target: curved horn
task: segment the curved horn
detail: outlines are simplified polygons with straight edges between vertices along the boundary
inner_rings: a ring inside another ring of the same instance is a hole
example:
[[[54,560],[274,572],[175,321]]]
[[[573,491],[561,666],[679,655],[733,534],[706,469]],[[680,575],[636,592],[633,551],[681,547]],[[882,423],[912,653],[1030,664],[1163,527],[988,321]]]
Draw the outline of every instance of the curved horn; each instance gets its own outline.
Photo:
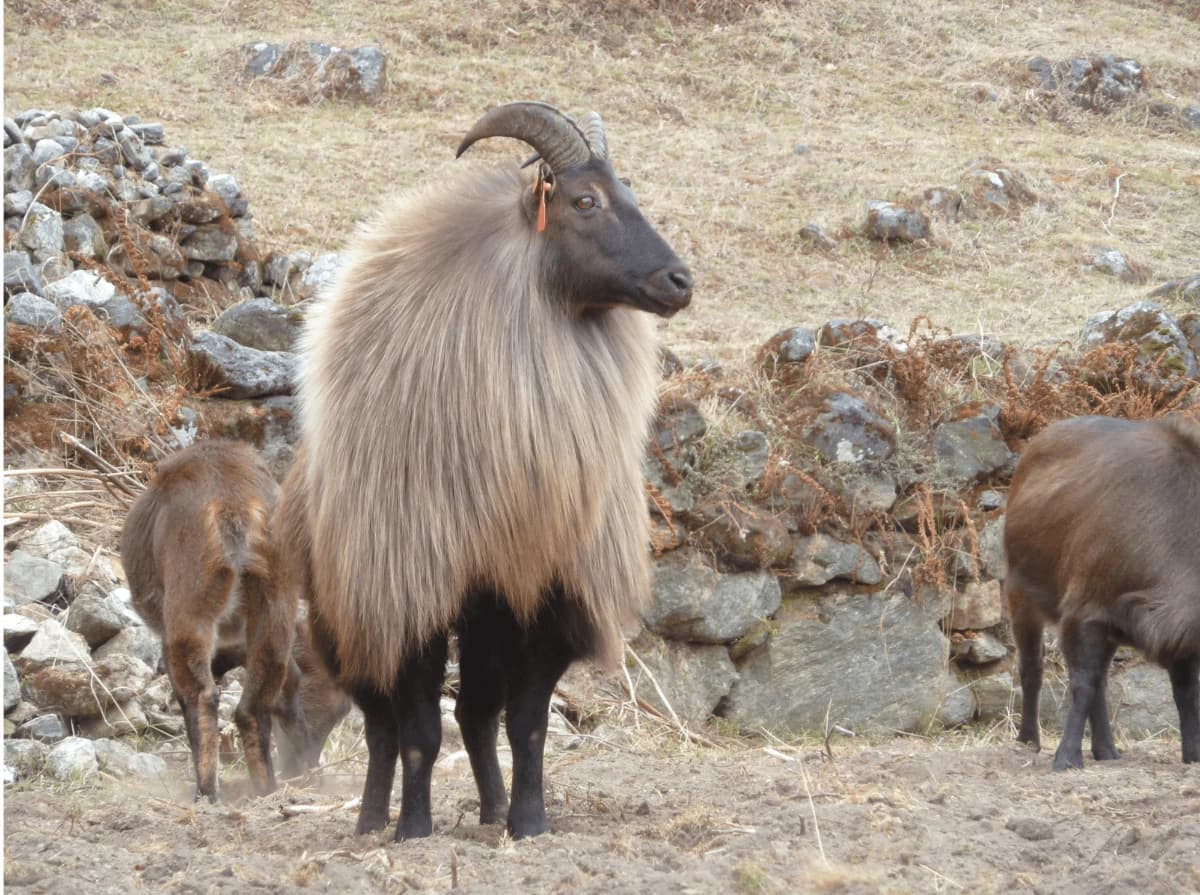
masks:
[[[594,156],[601,159],[608,159],[608,149],[602,121],[599,115],[595,111],[587,113],[582,130],[590,148]]]
[[[494,108],[480,118],[460,143],[455,157],[460,156],[478,140],[491,137],[504,136],[521,140],[534,148],[553,172],[559,172],[587,163],[593,156],[593,150],[586,135],[572,119],[548,104],[537,102],[516,102]]]

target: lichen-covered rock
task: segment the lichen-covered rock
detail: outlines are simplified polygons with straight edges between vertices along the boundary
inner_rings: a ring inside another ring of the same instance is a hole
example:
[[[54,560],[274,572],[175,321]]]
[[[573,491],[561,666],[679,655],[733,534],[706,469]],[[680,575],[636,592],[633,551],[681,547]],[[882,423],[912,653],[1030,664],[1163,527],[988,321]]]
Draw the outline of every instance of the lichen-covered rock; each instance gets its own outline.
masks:
[[[83,305],[93,308],[104,307],[117,295],[116,286],[101,274],[90,270],[75,270],[65,277],[47,284],[44,289],[45,296],[63,310],[75,305]]]
[[[1152,663],[1138,662],[1113,674],[1108,687],[1108,700],[1114,726],[1123,736],[1133,738],[1170,734],[1178,736],[1179,717],[1168,674],[1160,667]]]
[[[19,234],[20,243],[31,252],[34,261],[43,262],[62,254],[64,247],[63,219],[59,212],[35,201],[30,207],[24,218]]]
[[[823,411],[804,432],[804,440],[818,450],[826,459],[841,463],[856,464],[866,460],[880,460],[888,458],[894,452],[896,435],[893,425],[871,409],[863,399],[854,394],[839,392],[826,399]]]
[[[1089,318],[1085,324],[1082,339],[1085,350],[1104,344],[1120,341],[1137,344],[1139,362],[1145,369],[1152,369],[1155,375],[1165,380],[1191,379],[1200,374],[1200,364],[1185,335],[1176,322],[1159,306],[1149,301],[1141,301],[1117,311],[1100,313]]]
[[[19,738],[30,739],[44,743],[58,742],[68,735],[68,730],[59,715],[52,713],[44,713],[35,715],[20,723],[14,735]]]
[[[1190,276],[1165,282],[1149,293],[1151,298],[1172,297],[1195,302],[1200,302],[1200,272]]]
[[[828,723],[856,730],[918,730],[936,718],[945,685],[946,642],[938,627],[936,613],[901,595],[887,596],[835,595],[816,601],[796,601],[785,604],[777,617],[777,630],[765,646],[751,652],[739,668],[739,677],[728,697],[726,716],[746,733],[765,728],[779,731],[824,733]]]
[[[705,564],[699,554],[691,550],[675,551],[656,562],[651,604],[643,612],[643,621],[652,631],[670,639],[709,643],[727,643],[742,637],[761,620],[773,614],[780,606],[780,587],[774,576],[765,572],[723,574]]]

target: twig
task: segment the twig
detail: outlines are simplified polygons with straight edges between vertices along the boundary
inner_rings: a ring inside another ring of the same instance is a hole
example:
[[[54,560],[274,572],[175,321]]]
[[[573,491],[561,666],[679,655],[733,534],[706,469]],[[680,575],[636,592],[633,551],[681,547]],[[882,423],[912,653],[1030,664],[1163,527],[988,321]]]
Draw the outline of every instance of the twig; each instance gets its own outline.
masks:
[[[280,812],[283,817],[294,817],[304,815],[321,814],[343,810],[351,810],[358,807],[361,803],[361,797],[355,797],[345,802],[331,805],[308,805],[304,804],[280,806]]]
[[[1114,180],[1114,185],[1113,196],[1110,208],[1110,213],[1108,218],[1104,225],[1104,229],[1111,234],[1110,227],[1115,217],[1116,208],[1120,193],[1121,179],[1130,172],[1125,172],[1116,176]]]
[[[626,649],[650,680],[654,688],[656,693],[669,714],[670,718],[674,724],[682,730],[684,726],[662,690],[653,674],[646,665],[631,647],[627,644]],[[631,690],[631,696],[635,695]]]

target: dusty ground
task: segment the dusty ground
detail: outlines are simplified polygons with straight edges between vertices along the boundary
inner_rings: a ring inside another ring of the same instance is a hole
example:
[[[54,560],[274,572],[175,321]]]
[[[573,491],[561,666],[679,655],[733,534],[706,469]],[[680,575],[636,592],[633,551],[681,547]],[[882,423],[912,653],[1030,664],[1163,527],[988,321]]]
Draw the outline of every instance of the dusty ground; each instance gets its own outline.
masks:
[[[842,893],[908,892],[1181,893],[1200,892],[1200,767],[1180,764],[1177,741],[1129,744],[1121,761],[1058,775],[1049,771],[1049,752],[1034,755],[1015,743],[904,739],[868,746],[836,741],[831,762],[820,749],[744,743],[735,748],[709,748],[632,736],[620,744],[590,740],[571,750],[552,746],[548,765],[551,835],[515,843],[474,821],[474,791],[463,755],[444,750],[434,787],[435,834],[427,840],[394,844],[387,835],[356,837],[352,808],[285,818],[280,808],[293,803],[336,807],[359,792],[361,772],[330,768],[322,788],[288,788],[260,801],[237,798],[238,770],[229,771],[223,805],[192,805],[182,767],[158,786],[118,784],[53,790],[34,784],[5,792],[5,882],[11,892],[285,892],[299,891],[524,893],[529,892],[809,892]]]

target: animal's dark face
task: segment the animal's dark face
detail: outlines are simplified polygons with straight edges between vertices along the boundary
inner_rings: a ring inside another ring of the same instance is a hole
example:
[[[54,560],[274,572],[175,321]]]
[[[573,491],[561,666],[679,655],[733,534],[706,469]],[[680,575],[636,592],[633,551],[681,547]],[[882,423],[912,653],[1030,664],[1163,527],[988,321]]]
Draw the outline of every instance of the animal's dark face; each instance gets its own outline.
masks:
[[[693,281],[690,271],[641,213],[629,185],[616,177],[608,160],[594,158],[586,164],[549,177],[544,230],[537,236],[547,241],[548,275],[552,289],[567,297],[579,314],[625,305],[667,318],[690,304]],[[529,202],[530,219],[536,223],[539,213],[536,189]]]

